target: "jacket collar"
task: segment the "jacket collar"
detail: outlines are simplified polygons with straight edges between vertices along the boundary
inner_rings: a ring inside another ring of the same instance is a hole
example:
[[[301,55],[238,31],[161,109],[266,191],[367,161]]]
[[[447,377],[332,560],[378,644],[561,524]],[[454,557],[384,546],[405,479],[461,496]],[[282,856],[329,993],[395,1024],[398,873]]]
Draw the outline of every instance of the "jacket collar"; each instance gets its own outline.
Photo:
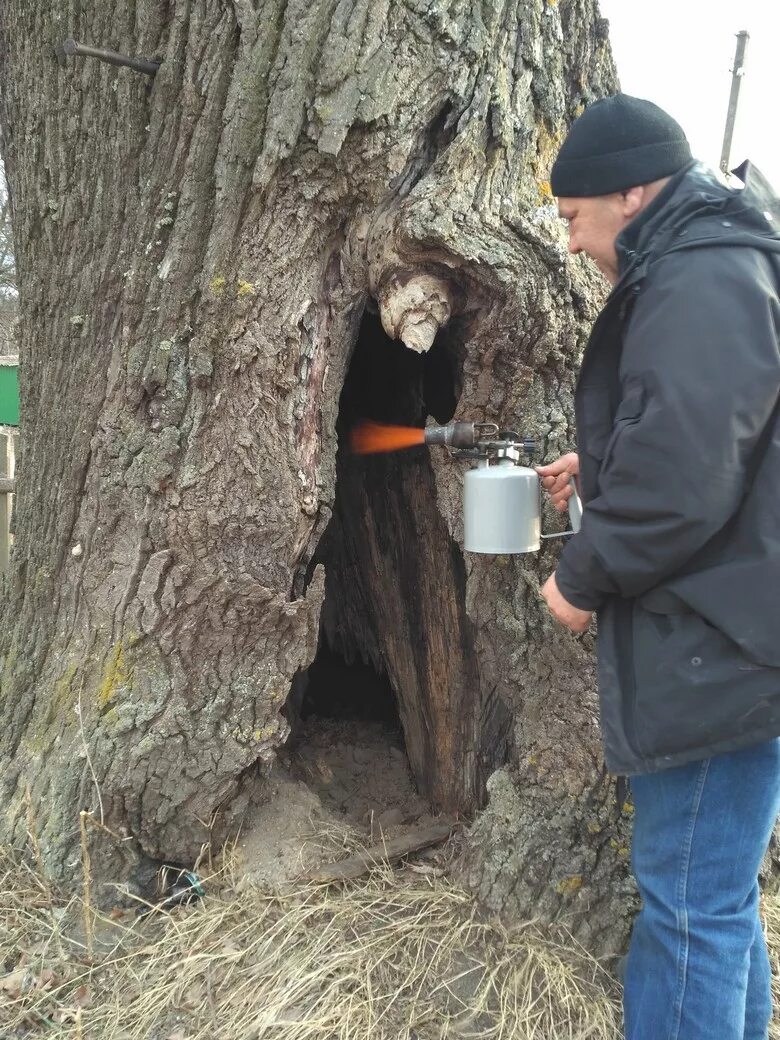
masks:
[[[686,177],[696,164],[694,159],[674,175],[654,199],[625,227],[616,240],[616,247],[621,275],[633,264],[637,255],[645,251],[660,229],[669,222],[670,217],[677,207],[673,203],[674,197],[684,185]]]
[[[650,261],[669,251],[705,245],[750,246],[772,252],[780,252],[780,203],[770,185],[754,166],[746,162],[735,172],[744,183],[743,189],[730,185],[720,175],[695,159],[669,180],[655,199],[621,232],[616,241],[620,278],[610,294],[610,298],[643,279]]]

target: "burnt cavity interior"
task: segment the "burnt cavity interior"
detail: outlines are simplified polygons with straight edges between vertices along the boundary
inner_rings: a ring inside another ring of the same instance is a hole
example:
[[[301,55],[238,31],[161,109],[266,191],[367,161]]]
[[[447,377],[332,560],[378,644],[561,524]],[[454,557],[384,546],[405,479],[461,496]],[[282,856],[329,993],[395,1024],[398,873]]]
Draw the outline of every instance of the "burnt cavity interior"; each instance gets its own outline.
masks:
[[[394,692],[386,672],[379,672],[372,664],[357,660],[349,661],[329,647],[327,640],[322,640],[315,660],[307,671],[307,679],[300,710],[300,720],[305,721],[313,717],[383,723],[400,734],[400,722]]]
[[[451,420],[460,395],[464,336],[456,321],[440,333],[428,354],[417,354],[387,336],[376,313],[365,311],[339,404],[336,496],[333,515],[312,563],[326,567],[326,591],[317,656],[308,670],[297,677],[287,709],[292,729],[291,752],[305,758],[313,745],[351,745],[350,755],[364,758],[372,776],[386,767],[379,751],[372,757],[360,743],[384,741],[397,765],[406,752],[405,767],[420,794],[434,809],[467,813],[480,802],[486,777],[505,754],[507,719],[496,704],[481,704],[472,629],[464,608],[465,569],[460,549],[451,537],[436,505],[436,489],[429,448],[419,447],[389,454],[354,456],[348,451],[349,433],[359,420],[423,427],[430,415],[440,424]]]

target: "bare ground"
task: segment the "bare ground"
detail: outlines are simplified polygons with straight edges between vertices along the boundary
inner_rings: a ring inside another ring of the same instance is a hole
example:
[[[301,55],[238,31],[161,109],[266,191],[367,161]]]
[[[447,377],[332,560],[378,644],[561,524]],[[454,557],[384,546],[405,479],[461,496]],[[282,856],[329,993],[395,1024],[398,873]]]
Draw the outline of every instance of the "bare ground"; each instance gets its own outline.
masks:
[[[294,740],[268,784],[269,800],[249,811],[236,844],[239,867],[251,884],[264,884],[275,889],[328,859],[348,854],[351,849],[397,837],[437,819],[426,802],[417,793],[399,730],[384,722],[319,718],[314,716],[302,723]]]

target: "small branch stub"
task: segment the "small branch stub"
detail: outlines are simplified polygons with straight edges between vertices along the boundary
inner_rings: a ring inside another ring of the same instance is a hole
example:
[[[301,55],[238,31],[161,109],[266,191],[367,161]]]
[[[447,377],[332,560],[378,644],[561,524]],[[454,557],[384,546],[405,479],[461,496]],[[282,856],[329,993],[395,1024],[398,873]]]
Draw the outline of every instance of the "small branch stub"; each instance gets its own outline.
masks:
[[[79,43],[71,38],[65,40],[62,46],[62,55],[66,57],[73,56],[93,57],[112,65],[130,68],[148,75],[153,76],[157,73],[161,63],[153,60],[126,56],[113,51]]]
[[[452,315],[452,297],[449,285],[437,275],[426,273],[418,273],[402,279],[396,274],[377,293],[381,320],[385,330],[392,339],[399,339],[409,348],[421,353],[430,349],[440,328],[446,325]]]

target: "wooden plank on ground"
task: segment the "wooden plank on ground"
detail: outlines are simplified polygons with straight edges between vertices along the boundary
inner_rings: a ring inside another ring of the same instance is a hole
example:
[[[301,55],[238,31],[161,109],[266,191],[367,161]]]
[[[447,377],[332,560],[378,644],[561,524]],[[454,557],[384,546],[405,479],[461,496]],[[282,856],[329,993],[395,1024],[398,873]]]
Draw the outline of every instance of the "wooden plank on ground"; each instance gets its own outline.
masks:
[[[356,878],[369,871],[372,867],[382,863],[394,863],[406,855],[445,841],[452,833],[456,825],[454,821],[436,822],[432,825],[417,828],[398,837],[376,845],[346,859],[323,865],[303,876],[300,880],[305,881],[327,883],[343,881]]]

